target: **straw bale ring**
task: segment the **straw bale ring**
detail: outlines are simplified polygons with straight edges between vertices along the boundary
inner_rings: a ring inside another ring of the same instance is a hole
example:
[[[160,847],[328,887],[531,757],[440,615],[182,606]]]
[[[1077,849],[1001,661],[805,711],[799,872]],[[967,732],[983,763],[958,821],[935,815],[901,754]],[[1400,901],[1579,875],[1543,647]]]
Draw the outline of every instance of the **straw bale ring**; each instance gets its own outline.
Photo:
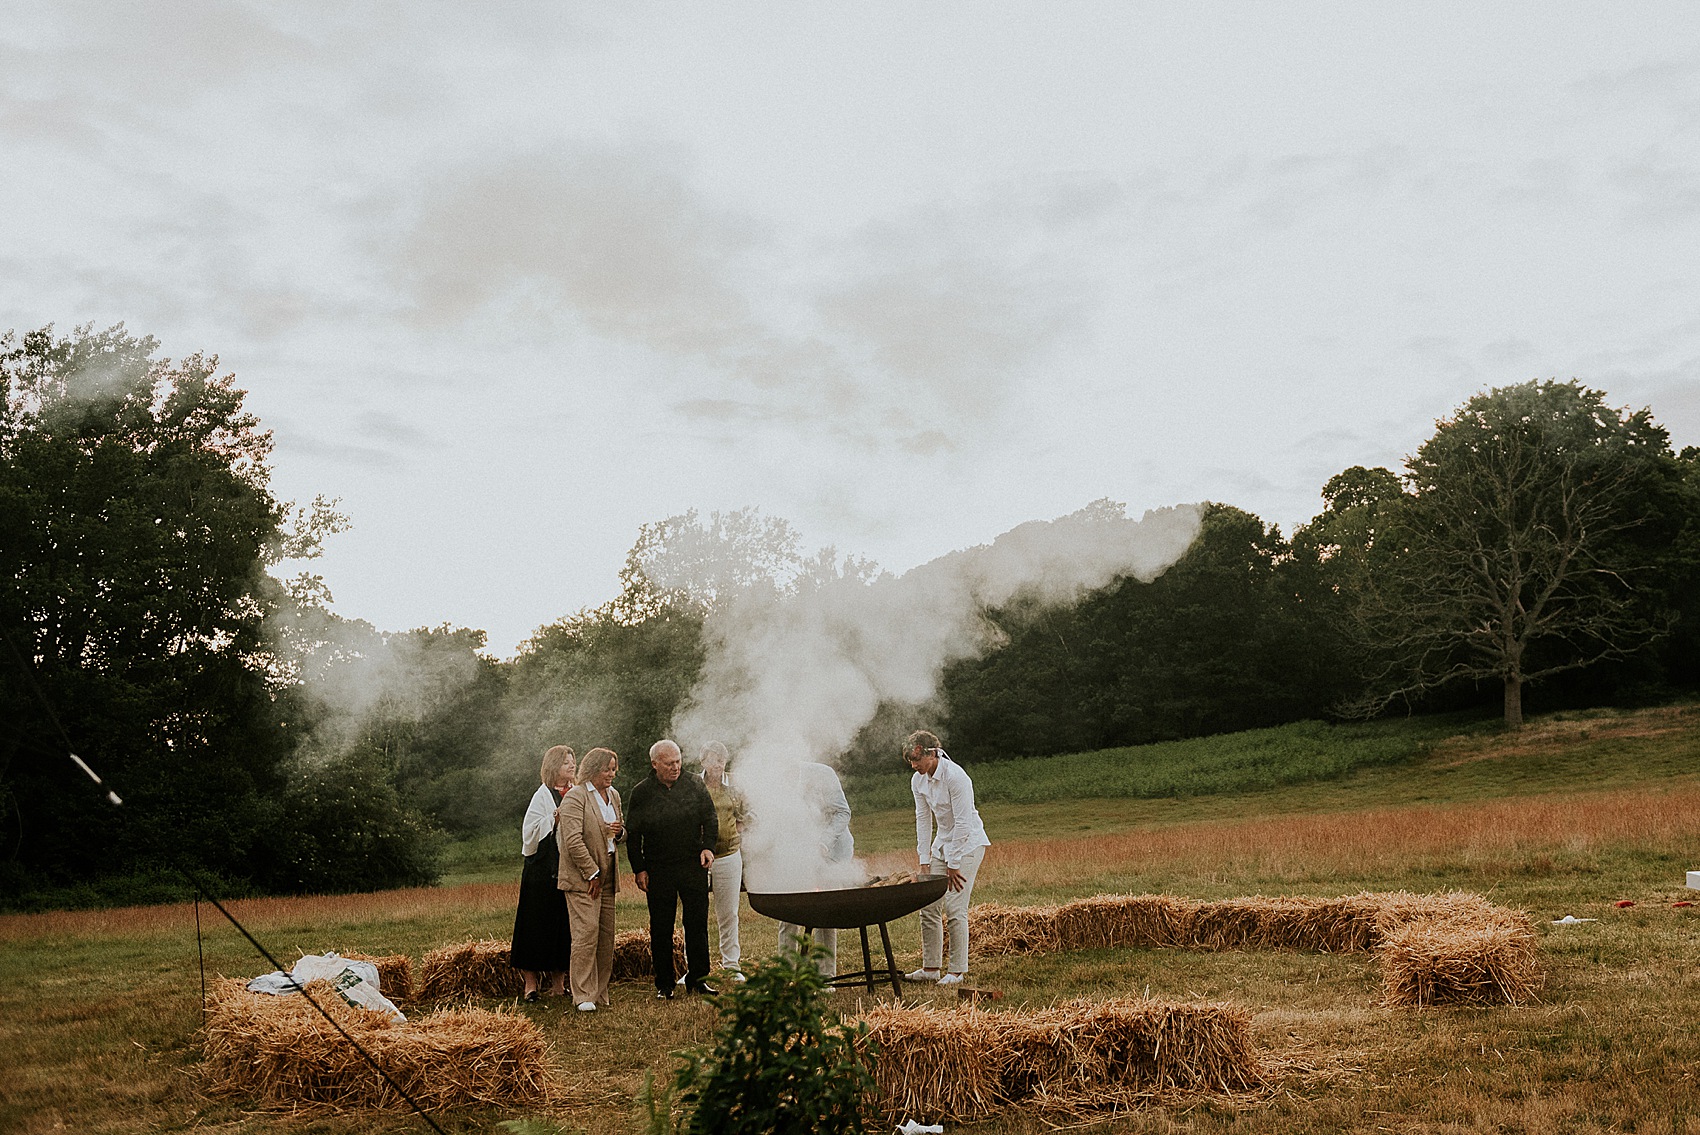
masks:
[[[1198,903],[1193,915],[1191,944],[1198,948],[1217,951],[1253,948],[1262,938],[1261,898],[1239,898]]]
[[[649,933],[646,928],[617,933],[616,937],[611,981],[616,982],[638,981],[654,977]],[[683,975],[687,968],[683,935],[676,931],[673,946],[675,975]]]
[[[1190,942],[1196,902],[1171,895],[1144,895],[1098,896],[1065,904],[1056,910],[1055,921],[1058,940],[1063,949],[1115,947],[1140,948],[1177,946]]]
[[[327,982],[311,982],[306,989],[403,1089],[428,1111],[477,1104],[511,1107],[547,1104],[556,1075],[544,1036],[534,1023],[513,1013],[468,1008],[418,1017],[404,1023],[391,1022],[389,1016],[346,1005]],[[302,996],[275,997],[247,992],[241,982],[227,979],[215,984],[204,1031],[205,1074],[214,1092],[255,1097],[272,1105],[327,1104],[343,1108],[402,1108],[407,1104]]]
[[[1225,1092],[1259,1087],[1264,1077],[1250,1038],[1250,1013],[1222,1004],[1193,1005],[1140,999],[1076,1003],[1032,1013],[877,1006],[863,1018],[879,1047],[874,1074],[887,1114],[962,1121],[983,1118],[1015,1105],[1079,1113],[1123,1105],[1169,1090]]]
[[[974,1008],[947,1010],[880,1003],[865,1013],[864,1053],[870,1049],[876,1054],[873,1063],[877,1092],[887,1113],[927,1121],[951,1120],[966,1121],[991,1116],[1004,1107],[998,1041],[1006,1038],[1001,1016]]]
[[[1349,952],[1366,948],[1367,937],[1356,907],[1346,900],[1284,897],[1257,900],[1259,927],[1255,946],[1265,949],[1289,948],[1331,953]]]
[[[1360,896],[1375,903],[1374,936],[1369,948],[1374,948],[1400,928],[1416,923],[1487,924],[1501,920],[1508,912],[1479,895],[1469,892],[1448,892],[1440,894],[1417,894],[1401,891]]]
[[[1189,1004],[1152,999],[1121,999],[1100,1003],[1076,1003],[1062,1007],[1058,1030],[1072,1052],[1071,1083],[1057,1083],[1056,1088],[1088,1092],[1112,1086],[1130,1087],[1143,1092],[1168,1090],[1226,1092],[1256,1088],[1263,1082],[1263,1073],[1251,1039],[1249,1011],[1223,1003]]]
[[[1389,933],[1379,949],[1386,1003],[1398,1007],[1418,1007],[1441,1004],[1521,1004],[1533,998],[1545,978],[1538,959],[1535,931],[1526,918],[1501,910],[1492,921],[1440,920],[1411,922]]]
[[[1056,907],[1014,907],[993,903],[982,903],[969,908],[968,914],[969,934],[975,953],[980,956],[1020,955],[1055,952],[1061,949],[1055,923]]]
[[[403,954],[375,956],[358,953],[341,953],[342,957],[348,960],[364,961],[373,964],[378,972],[380,993],[393,1002],[400,1002],[409,999],[412,994],[413,977],[411,958]]]
[[[485,939],[438,948],[426,954],[420,961],[417,998],[422,1001],[440,1001],[452,999],[505,998],[518,996],[523,988],[523,975],[508,963],[512,945],[505,940]]]

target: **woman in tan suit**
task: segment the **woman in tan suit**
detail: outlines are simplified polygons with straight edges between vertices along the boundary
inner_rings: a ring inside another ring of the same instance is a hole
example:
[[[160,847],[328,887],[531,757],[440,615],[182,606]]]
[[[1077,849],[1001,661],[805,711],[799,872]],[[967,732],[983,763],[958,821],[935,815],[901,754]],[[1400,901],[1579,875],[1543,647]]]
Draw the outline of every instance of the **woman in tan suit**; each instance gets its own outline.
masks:
[[[609,1004],[608,991],[612,973],[615,935],[615,898],[618,874],[614,846],[625,834],[619,794],[612,786],[618,767],[618,755],[606,748],[596,748],[585,754],[578,767],[579,782],[562,798],[557,829],[559,852],[558,886],[565,894],[572,936],[570,987],[579,1012],[591,1012]]]

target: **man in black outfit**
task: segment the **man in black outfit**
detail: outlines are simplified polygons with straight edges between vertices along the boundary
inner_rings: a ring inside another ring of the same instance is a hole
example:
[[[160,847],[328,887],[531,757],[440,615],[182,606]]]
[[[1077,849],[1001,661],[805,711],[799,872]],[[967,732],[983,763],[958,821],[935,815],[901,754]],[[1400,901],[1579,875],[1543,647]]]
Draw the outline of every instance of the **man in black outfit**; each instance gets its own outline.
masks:
[[[646,894],[649,913],[653,972],[658,998],[671,999],[674,991],[673,934],[675,911],[682,903],[687,965],[685,988],[690,992],[713,995],[718,992],[704,980],[709,972],[708,930],[708,872],[718,838],[718,822],[713,801],[700,778],[682,776],[682,754],[676,742],[662,739],[650,748],[652,774],[631,791],[626,816],[628,857],[638,886]]]

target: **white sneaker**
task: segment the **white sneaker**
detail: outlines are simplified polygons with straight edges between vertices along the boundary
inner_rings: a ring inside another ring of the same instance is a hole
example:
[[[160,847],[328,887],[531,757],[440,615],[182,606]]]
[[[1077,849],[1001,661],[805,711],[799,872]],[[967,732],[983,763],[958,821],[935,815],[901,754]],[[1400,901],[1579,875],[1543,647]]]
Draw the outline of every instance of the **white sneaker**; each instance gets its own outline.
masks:
[[[918,969],[903,975],[905,981],[935,983],[941,980],[939,972],[935,970]]]
[[[577,1005],[577,1011],[582,1012],[595,1012],[597,1007],[593,1002],[584,1002]]]
[[[937,984],[942,986],[947,985],[960,985],[963,981],[964,975],[956,973],[945,973],[937,979]]]
[[[745,983],[747,979],[740,971],[731,971],[731,980],[737,983]]]

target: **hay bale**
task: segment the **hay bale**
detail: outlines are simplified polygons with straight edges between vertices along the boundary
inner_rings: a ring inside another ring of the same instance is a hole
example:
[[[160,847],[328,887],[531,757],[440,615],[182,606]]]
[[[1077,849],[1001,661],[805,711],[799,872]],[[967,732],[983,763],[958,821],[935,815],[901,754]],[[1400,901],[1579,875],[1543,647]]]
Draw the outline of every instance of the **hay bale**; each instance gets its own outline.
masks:
[[[1190,943],[1197,904],[1191,900],[1172,896],[1171,895],[1104,895],[1071,902],[1057,908],[1054,919],[1057,938],[1062,949],[1119,947],[1130,948],[1177,946]]]
[[[426,954],[420,963],[417,999],[435,1001],[480,998],[505,998],[518,996],[524,989],[523,975],[508,963],[512,945],[505,940],[485,939],[438,948]]]
[[[968,914],[969,938],[973,952],[979,956],[1020,955],[1054,952],[1062,948],[1058,939],[1054,918],[1056,911],[1055,907],[1014,907],[993,903],[984,903],[970,907]]]
[[[1462,1003],[1521,1004],[1533,997],[1544,979],[1538,959],[1535,932],[1525,919],[1503,917],[1485,924],[1462,921],[1417,921],[1391,932],[1380,948],[1385,1000],[1390,1006],[1407,1007]]]
[[[370,962],[378,970],[380,991],[392,1002],[401,1002],[411,997],[413,984],[412,966],[411,959],[405,954],[374,956],[358,953],[342,953],[344,959]]]
[[[1226,1004],[1186,1004],[1147,999],[1122,999],[1097,1004],[1078,1002],[1034,1013],[876,1006],[864,1017],[869,1039],[878,1044],[873,1070],[882,1105],[889,1115],[962,1122],[984,1118],[1011,1107],[1080,1114],[1112,1110],[1178,1092],[1226,1093],[1257,1089],[1265,1078],[1250,1037],[1250,1013]]]
[[[532,1107],[548,1103],[555,1076],[543,1033],[529,1020],[514,1013],[467,1008],[424,1016],[396,1024],[387,1016],[346,1005],[327,982],[311,982],[307,990],[361,1044],[392,1079],[427,1111],[476,1105]],[[239,981],[224,979],[215,984],[204,1031],[205,1075],[214,1092],[253,1097],[274,1105],[324,1104],[342,1108],[404,1109],[407,1103],[302,996],[278,997],[249,993]]]
[[[1523,918],[1520,914],[1497,906],[1478,894],[1454,891],[1437,894],[1401,892],[1363,893],[1348,900],[1362,902],[1367,909],[1365,916],[1370,923],[1369,942],[1364,948],[1375,949],[1394,933],[1406,926],[1418,923],[1437,924],[1494,924],[1506,920]]]
[[[647,928],[617,933],[616,938],[611,981],[618,982],[653,980],[653,968],[649,933]],[[674,938],[674,966],[675,976],[683,975],[687,969],[683,936],[676,931]]]

